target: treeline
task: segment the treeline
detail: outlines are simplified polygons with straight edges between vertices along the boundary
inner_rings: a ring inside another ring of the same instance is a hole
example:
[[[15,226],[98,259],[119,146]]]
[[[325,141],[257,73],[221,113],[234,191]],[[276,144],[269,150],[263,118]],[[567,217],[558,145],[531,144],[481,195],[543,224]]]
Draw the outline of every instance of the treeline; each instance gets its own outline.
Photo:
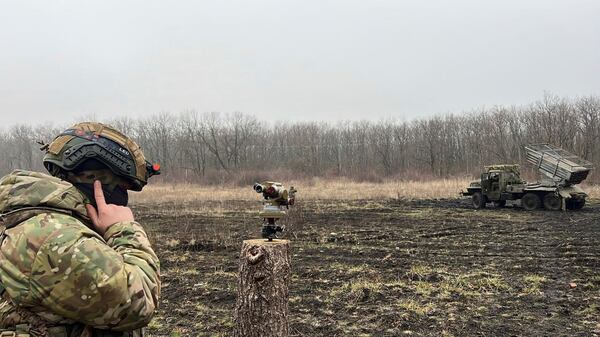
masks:
[[[144,118],[124,118],[106,121],[135,139],[142,147],[148,158],[161,163],[164,180],[212,183],[248,183],[262,178],[284,179],[320,176],[329,177],[346,177],[358,180],[374,181],[386,178],[409,179],[457,176],[478,174],[483,165],[495,163],[522,163],[526,168],[524,148],[525,144],[547,142],[565,148],[600,166],[600,97],[594,96],[571,99],[548,95],[542,99],[527,106],[501,106],[464,113],[440,115],[407,121],[397,120],[367,121],[327,123],[321,122],[287,122],[269,123],[243,113],[199,113],[191,111],[178,114],[163,113]],[[0,150],[4,157],[0,164],[0,173],[6,173],[16,168],[43,170],[41,163],[42,152],[38,150],[37,140],[49,141],[68,125],[52,126],[37,126],[17,125],[0,132]],[[600,174],[594,173],[589,180],[599,181]]]

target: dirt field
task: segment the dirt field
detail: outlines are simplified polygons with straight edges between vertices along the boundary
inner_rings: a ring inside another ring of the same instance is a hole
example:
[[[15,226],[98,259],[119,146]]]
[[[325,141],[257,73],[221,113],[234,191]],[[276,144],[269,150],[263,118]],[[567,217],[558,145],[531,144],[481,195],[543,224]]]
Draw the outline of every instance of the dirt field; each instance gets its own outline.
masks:
[[[291,215],[285,236],[293,241],[293,277],[290,292],[291,330],[294,336],[600,336],[600,203],[593,201],[580,212],[527,212],[517,208],[473,210],[467,200],[451,199],[414,201],[393,199],[320,201],[300,199]],[[150,336],[231,336],[237,282],[238,255],[242,239],[259,237],[260,221],[255,214],[260,206],[259,195],[245,201],[166,201],[138,200],[133,207],[139,220],[146,226],[162,262],[163,288],[161,308],[149,328]]]

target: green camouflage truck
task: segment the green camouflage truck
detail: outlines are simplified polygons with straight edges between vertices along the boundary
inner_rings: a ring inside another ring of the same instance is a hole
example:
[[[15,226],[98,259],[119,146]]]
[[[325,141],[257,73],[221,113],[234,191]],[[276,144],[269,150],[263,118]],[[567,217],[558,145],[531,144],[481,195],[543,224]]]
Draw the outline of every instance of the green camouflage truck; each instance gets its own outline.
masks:
[[[497,165],[485,166],[480,179],[472,182],[461,195],[471,197],[473,206],[478,209],[485,208],[488,203],[492,203],[497,207],[504,207],[508,200],[520,200],[521,206],[528,210],[543,208],[550,210],[580,209],[584,206],[587,195],[578,185],[585,180],[593,167],[591,163],[576,156],[558,147],[547,144],[533,144],[525,147],[527,154],[527,161],[537,169],[542,179],[538,182],[528,183],[521,178],[519,165]]]

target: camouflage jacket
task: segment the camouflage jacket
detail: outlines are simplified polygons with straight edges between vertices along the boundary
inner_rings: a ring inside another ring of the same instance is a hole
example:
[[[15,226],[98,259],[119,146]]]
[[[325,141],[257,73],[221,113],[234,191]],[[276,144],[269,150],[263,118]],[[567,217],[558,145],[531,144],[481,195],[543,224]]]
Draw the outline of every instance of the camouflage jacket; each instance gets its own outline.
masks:
[[[0,213],[26,207],[44,206],[71,212],[71,214],[50,211],[36,215],[5,231],[0,251],[0,283],[6,290],[0,302],[0,328],[8,328],[26,322],[21,309],[34,313],[50,325],[81,323],[95,328],[122,331],[129,331],[147,325],[157,307],[160,290],[159,261],[152,249],[142,226],[135,222],[117,223],[110,227],[103,237],[85,225],[87,214],[85,208],[86,198],[69,183],[44,174],[18,170],[0,179]]]

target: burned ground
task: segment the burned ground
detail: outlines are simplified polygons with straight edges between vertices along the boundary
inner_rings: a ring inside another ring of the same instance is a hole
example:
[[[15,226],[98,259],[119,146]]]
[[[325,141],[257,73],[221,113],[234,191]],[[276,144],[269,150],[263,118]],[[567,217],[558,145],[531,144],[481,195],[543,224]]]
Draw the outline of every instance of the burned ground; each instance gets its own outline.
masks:
[[[390,199],[384,200],[332,201],[301,201],[290,215],[286,236],[293,244],[293,276],[290,291],[291,332],[295,336],[593,336],[600,334],[600,204],[595,202],[578,212],[527,212],[517,208],[473,210],[466,200],[422,200],[412,201]],[[261,203],[242,201],[187,203],[139,203],[133,207],[138,218],[146,227],[162,262],[163,288],[161,306],[149,329],[150,336],[231,336],[237,281],[238,255],[242,240],[257,237],[260,232],[260,221],[255,214]]]

